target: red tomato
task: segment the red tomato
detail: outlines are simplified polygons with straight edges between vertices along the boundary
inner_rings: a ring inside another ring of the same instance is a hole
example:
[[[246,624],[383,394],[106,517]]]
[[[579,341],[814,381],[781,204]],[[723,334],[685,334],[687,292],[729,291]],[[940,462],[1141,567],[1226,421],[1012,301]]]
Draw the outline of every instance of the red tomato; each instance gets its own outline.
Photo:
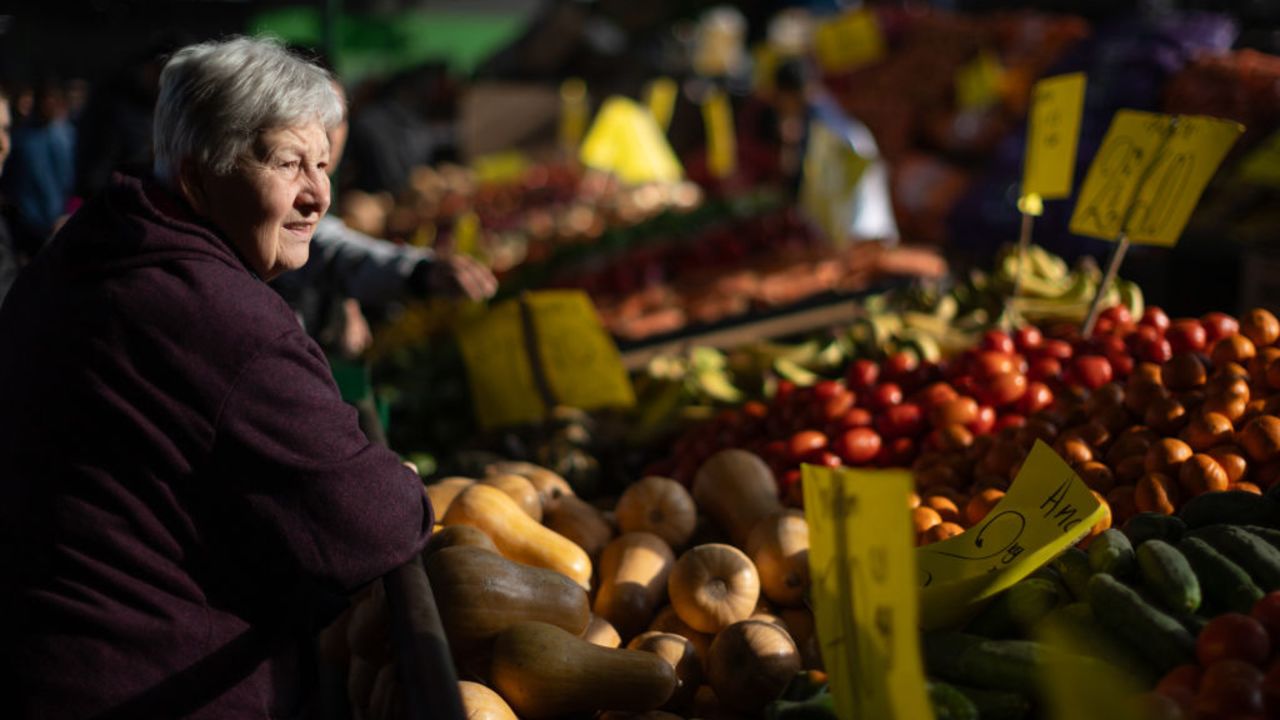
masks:
[[[981,351],[974,356],[971,365],[973,373],[980,381],[1006,373],[1018,371],[1020,363],[1018,358],[1013,354],[994,351]]]
[[[1244,715],[1263,712],[1262,671],[1246,662],[1225,658],[1206,667],[1194,705],[1197,719],[1210,720],[1236,719]]]
[[[776,403],[787,401],[795,392],[798,389],[794,382],[784,379],[779,379],[776,385],[776,389],[774,399]]]
[[[798,461],[813,451],[825,449],[827,442],[827,436],[818,430],[807,429],[794,433],[787,442],[787,451],[792,460]]]
[[[827,450],[817,450],[809,453],[800,460],[808,464],[829,467],[840,467],[842,464],[841,458],[837,455]]]
[[[980,345],[981,349],[1003,353],[1010,354],[1015,351],[1015,347],[1013,339],[1005,332],[993,329],[985,331]]]
[[[864,408],[854,407],[849,410],[845,415],[838,420],[837,424],[843,428],[868,427],[873,424],[873,417],[869,410]]]
[[[1200,322],[1193,319],[1182,318],[1172,322],[1165,334],[1166,339],[1170,342],[1173,353],[1192,352],[1199,352],[1204,350],[1208,344],[1207,334],[1205,328]]]
[[[1061,362],[1057,359],[1052,357],[1042,356],[1031,361],[1028,372],[1028,376],[1034,380],[1045,381],[1057,379],[1061,376],[1062,372]]]
[[[1113,376],[1113,369],[1110,361],[1105,357],[1097,355],[1082,355],[1073,359],[1072,368],[1076,379],[1088,389],[1095,390],[1110,382]]]
[[[869,359],[859,359],[852,362],[846,372],[846,382],[849,388],[858,391],[865,390],[875,385],[879,377],[880,371],[879,365]]]
[[[1124,337],[1126,345],[1130,350],[1135,352],[1142,346],[1148,343],[1158,341],[1164,336],[1157,328],[1147,325],[1139,325],[1130,333]]]
[[[826,400],[836,396],[844,392],[844,388],[837,381],[831,380],[821,380],[812,387],[813,396],[818,400]]]
[[[1006,428],[1022,428],[1026,423],[1026,417],[1015,413],[1009,413],[999,417],[994,426],[993,430],[997,432]]]
[[[1030,350],[1039,348],[1043,342],[1043,334],[1039,329],[1033,325],[1026,325],[1016,330],[1014,337],[1015,345],[1018,351],[1025,353]]]
[[[1251,610],[1250,616],[1262,624],[1267,631],[1273,648],[1280,647],[1280,591],[1273,591],[1257,601]]]
[[[882,410],[901,403],[903,399],[903,393],[900,387],[896,383],[890,382],[886,382],[872,388],[870,392],[869,404],[873,409]]]
[[[878,464],[884,467],[910,467],[916,456],[916,445],[914,440],[908,437],[898,437],[883,445],[876,459]]]
[[[856,398],[854,394],[840,387],[838,392],[822,401],[820,416],[824,422],[831,422],[840,419],[854,406]]]
[[[788,469],[779,475],[779,497],[785,497],[792,492],[793,486],[800,486],[802,473],[800,469]]]
[[[1074,351],[1070,343],[1064,340],[1057,338],[1045,340],[1038,350],[1038,355],[1044,357],[1049,357],[1064,361],[1073,357]]]
[[[1137,713],[1135,717],[1141,720],[1185,720],[1186,716],[1183,710],[1181,701],[1153,692],[1148,692],[1135,697],[1134,707]]]
[[[1198,692],[1203,672],[1199,665],[1183,664],[1174,668],[1164,675],[1156,686],[1155,691],[1179,701],[1183,704],[1188,704]]]
[[[758,420],[764,419],[768,414],[768,407],[764,404],[758,401],[753,400],[745,403],[742,408],[743,414],[748,417]]]
[[[1116,378],[1125,378],[1133,371],[1135,364],[1134,358],[1126,353],[1121,353],[1108,358],[1113,370],[1113,373]]]
[[[1137,353],[1142,360],[1147,362],[1162,363],[1166,362],[1173,356],[1173,350],[1171,342],[1163,337],[1140,346]]]
[[[1237,334],[1239,330],[1239,323],[1234,317],[1220,312],[1211,312],[1201,316],[1200,321],[1206,332],[1207,345],[1211,346],[1222,338]]]
[[[995,427],[997,416],[994,408],[988,405],[983,405],[978,408],[976,418],[965,426],[975,435],[985,435],[991,433]]]
[[[848,465],[865,465],[878,455],[882,445],[881,437],[875,431],[868,427],[854,427],[841,434],[834,442],[833,448]]]
[[[1144,312],[1139,324],[1153,327],[1162,332],[1162,333],[1170,327],[1170,320],[1167,314],[1158,306],[1148,306]]]
[[[929,410],[958,398],[960,396],[951,385],[945,382],[935,382],[923,388],[914,395],[914,400],[927,410]]]
[[[907,376],[918,367],[919,363],[918,359],[914,353],[906,352],[897,352],[888,356],[883,363],[883,372],[887,377],[895,379],[901,379]]]
[[[1036,381],[1028,383],[1026,391],[1018,403],[1018,409],[1021,414],[1028,416],[1032,415],[1051,406],[1054,401],[1054,395],[1052,391],[1046,384]]]
[[[920,434],[924,429],[924,415],[919,405],[908,402],[887,408],[877,419],[876,427],[885,438],[912,437]]]
[[[1092,338],[1098,338],[1110,335],[1115,332],[1116,324],[1112,319],[1100,316],[1095,322],[1092,333]]]
[[[1015,372],[1007,372],[993,377],[979,384],[977,390],[978,398],[985,403],[996,407],[1000,407],[1011,404],[1019,400],[1026,392],[1028,383],[1025,375]]]
[[[1100,317],[1110,319],[1114,325],[1119,326],[1133,324],[1133,318],[1131,313],[1128,308],[1122,305],[1116,305],[1106,309],[1101,312]]]
[[[1264,676],[1262,683],[1263,701],[1268,717],[1280,717],[1280,663],[1274,663]]]
[[[1196,649],[1197,657],[1201,664],[1207,668],[1221,660],[1238,660],[1258,666],[1265,662],[1270,655],[1270,640],[1265,627],[1255,618],[1239,613],[1226,613],[1213,619],[1206,625],[1197,638]]]
[[[974,391],[977,386],[977,382],[972,375],[962,374],[954,377],[950,380],[953,386],[959,394],[969,396],[974,395]]]

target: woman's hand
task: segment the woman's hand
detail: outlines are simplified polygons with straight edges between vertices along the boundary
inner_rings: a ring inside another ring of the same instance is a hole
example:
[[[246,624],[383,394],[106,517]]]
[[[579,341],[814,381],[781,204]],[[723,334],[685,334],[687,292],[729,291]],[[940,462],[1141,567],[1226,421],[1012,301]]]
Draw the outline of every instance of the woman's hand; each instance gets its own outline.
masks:
[[[466,298],[470,300],[483,300],[493,296],[499,284],[492,272],[484,265],[475,259],[465,255],[449,255],[439,257],[433,262],[428,279],[428,287],[431,294]]]

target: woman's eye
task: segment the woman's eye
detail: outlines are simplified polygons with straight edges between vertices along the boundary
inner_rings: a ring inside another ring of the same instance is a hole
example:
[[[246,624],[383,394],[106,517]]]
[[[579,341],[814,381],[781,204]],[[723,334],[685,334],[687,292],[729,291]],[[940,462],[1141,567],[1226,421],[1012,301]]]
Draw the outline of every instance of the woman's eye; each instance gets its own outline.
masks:
[[[282,161],[279,165],[282,169],[291,170],[297,170],[300,166],[300,161],[296,160],[289,160],[287,161]]]

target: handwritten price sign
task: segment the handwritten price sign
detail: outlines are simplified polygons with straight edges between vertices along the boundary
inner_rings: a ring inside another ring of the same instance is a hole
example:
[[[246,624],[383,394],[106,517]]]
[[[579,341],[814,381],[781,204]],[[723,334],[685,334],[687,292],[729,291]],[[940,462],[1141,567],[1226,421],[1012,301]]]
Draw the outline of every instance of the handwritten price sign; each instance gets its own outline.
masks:
[[[1073,73],[1039,80],[1033,87],[1021,193],[1024,198],[1034,194],[1041,199],[1057,199],[1069,196],[1072,188],[1078,138],[1086,86],[1085,73]]]
[[[544,374],[555,398],[561,403],[575,408],[590,409],[602,407],[632,407],[635,403],[634,391],[614,343],[602,327],[590,298],[580,291],[544,291],[530,294],[527,299],[537,340],[537,348]]]
[[[1090,167],[1070,224],[1071,232],[1113,241],[1123,233],[1134,243],[1170,246],[1175,245],[1202,193],[1225,156],[1244,128],[1236,122],[1200,116],[1171,116],[1122,109],[1116,114]]]
[[[933,629],[956,625],[981,607],[983,602],[1030,574],[1085,535],[1106,511],[1075,472],[1045,443],[1037,441],[1004,498],[991,511],[982,522],[956,537],[916,549],[922,605],[922,628]]]
[[[838,717],[912,720],[933,718],[925,689],[918,639],[918,605],[913,569],[912,532],[907,506],[913,479],[908,472],[802,466],[806,516],[810,529],[811,592],[817,629]]]
[[[876,17],[870,10],[856,10],[843,13],[837,17],[820,22],[815,32],[815,47],[818,63],[825,71],[833,73],[847,72],[878,61],[886,55],[886,42]]]

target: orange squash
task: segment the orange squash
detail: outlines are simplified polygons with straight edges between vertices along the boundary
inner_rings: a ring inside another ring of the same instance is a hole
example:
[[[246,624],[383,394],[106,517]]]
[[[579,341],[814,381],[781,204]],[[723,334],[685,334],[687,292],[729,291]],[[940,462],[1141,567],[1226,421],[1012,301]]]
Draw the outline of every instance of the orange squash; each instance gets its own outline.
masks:
[[[480,529],[467,525],[453,525],[451,526],[444,526],[433,532],[423,553],[424,558],[447,547],[462,546],[478,547],[498,554],[498,549],[491,539]]]
[[[572,580],[555,571],[513,562],[497,554],[480,548],[460,546],[441,550],[427,559],[426,569],[451,649],[463,656],[482,651],[493,637],[517,622],[534,620],[553,624],[575,634],[585,630],[591,618],[587,593]]]
[[[749,534],[745,550],[755,564],[760,575],[762,591],[770,601],[780,606],[795,607],[803,604],[805,592],[809,585],[809,529],[802,511],[791,510],[762,519]]]
[[[762,519],[781,511],[776,482],[770,469],[758,456],[744,450],[728,449],[716,453],[699,468],[693,482],[693,496],[698,508],[725,530],[734,545],[742,546],[756,523]]]
[[[592,614],[588,626],[580,635],[583,639],[597,646],[609,648],[617,648],[621,646],[621,638],[618,632],[611,623],[597,615]]]
[[[569,539],[578,545],[592,558],[596,558],[614,536],[614,530],[600,510],[575,496],[563,496],[552,506],[548,508],[544,516],[544,523],[547,527]]]
[[[705,666],[705,663],[713,636],[707,633],[700,632],[694,629],[682,620],[671,605],[667,605],[659,611],[648,628],[650,632],[671,633],[683,637],[690,641],[701,664]]]
[[[458,685],[466,720],[518,720],[515,714],[507,703],[496,692],[482,684],[469,681],[459,681]]]
[[[629,639],[644,629],[666,597],[667,580],[675,559],[670,547],[661,537],[649,532],[629,532],[618,537],[607,545],[601,555],[598,571],[600,586],[593,607],[593,612],[611,623],[623,639]]]
[[[503,555],[515,561],[560,572],[572,579],[585,589],[589,589],[592,571],[591,560],[583,549],[568,539],[532,520],[513,499],[497,488],[477,483],[467,488],[455,498],[443,520],[444,525],[464,524],[476,527],[488,534]]]
[[[656,709],[669,699],[676,687],[676,673],[667,661],[652,653],[600,647],[546,623],[526,622],[517,624],[500,634],[495,641],[491,669],[492,685],[520,717],[534,720],[607,710],[643,711]]]
[[[493,475],[511,474],[523,476],[531,482],[539,494],[544,512],[548,511],[564,497],[573,497],[575,494],[570,484],[560,475],[548,469],[532,463],[515,461],[503,461],[486,467],[486,474]]]
[[[820,668],[822,664],[814,628],[815,624],[812,612],[806,608],[789,608],[781,610],[781,615],[792,638],[800,652],[802,663],[806,669]]]
[[[702,682],[701,664],[695,648],[689,639],[677,634],[650,631],[636,636],[627,645],[628,649],[652,652],[670,663],[675,671],[677,679],[677,687],[669,700],[664,704],[662,708],[679,711],[687,708],[692,702],[694,694]]]
[[[700,632],[715,633],[732,624],[749,617],[755,609],[759,598],[760,582],[756,568],[749,558],[737,548],[721,544],[699,545],[685,552],[676,562],[668,581],[668,592],[673,607],[682,620]]]
[[[536,489],[528,479],[522,476],[513,474],[504,474],[502,475],[490,475],[481,480],[483,484],[498,488],[515,500],[522,510],[536,522],[542,522],[543,516],[542,502]]]
[[[645,531],[657,534],[673,548],[683,548],[693,535],[697,521],[695,504],[691,495],[682,485],[672,479],[654,476],[648,476],[629,486],[620,497],[615,511],[621,532]]]
[[[724,705],[743,712],[757,713],[767,704],[778,697],[798,672],[802,670],[799,653],[791,637],[782,628],[769,623],[753,620],[746,620],[729,626],[718,634],[710,649],[709,680],[717,696]]]
[[[425,486],[425,491],[431,504],[437,523],[447,513],[448,509],[454,498],[465,489],[477,481],[470,478],[456,477],[447,477],[429,485]]]

